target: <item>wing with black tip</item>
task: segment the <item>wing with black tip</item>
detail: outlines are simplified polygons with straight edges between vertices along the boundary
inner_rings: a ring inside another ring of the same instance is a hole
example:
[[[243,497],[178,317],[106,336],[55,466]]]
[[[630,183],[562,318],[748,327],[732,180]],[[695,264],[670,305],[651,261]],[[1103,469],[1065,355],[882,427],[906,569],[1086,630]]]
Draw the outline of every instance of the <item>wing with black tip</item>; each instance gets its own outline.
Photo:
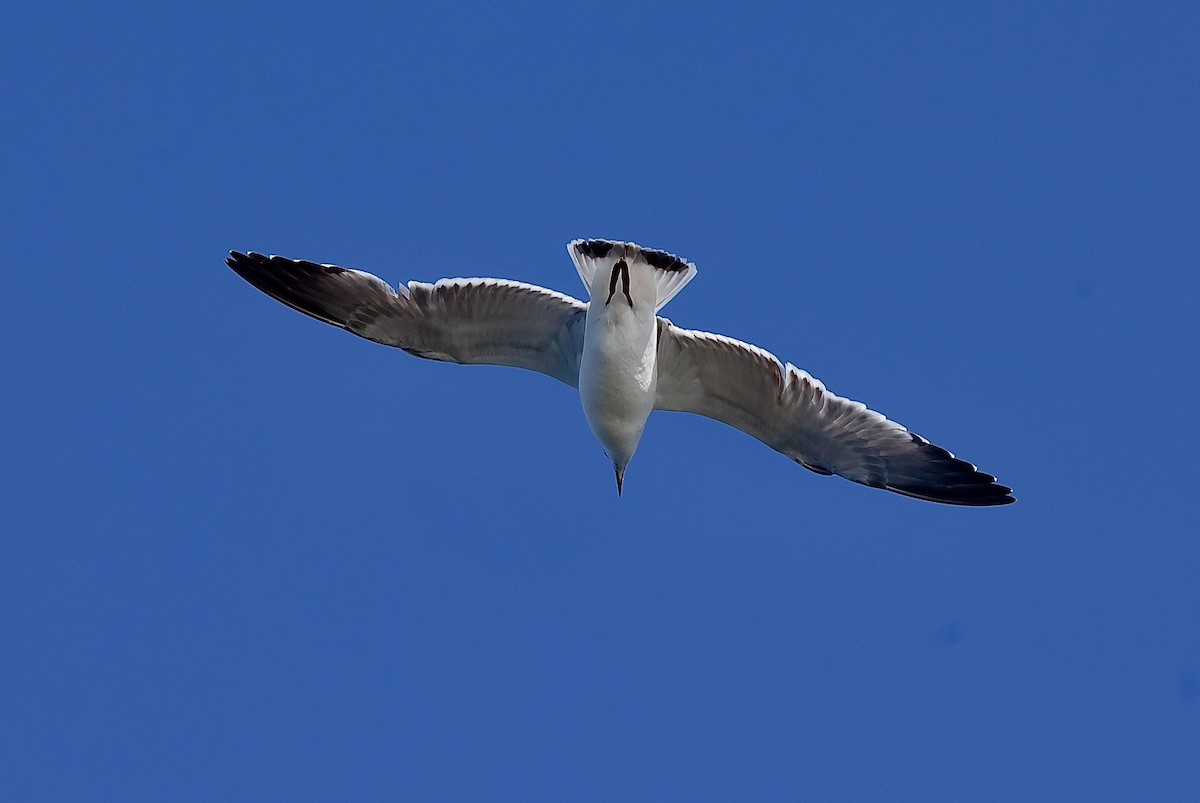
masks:
[[[656,409],[689,412],[719,420],[749,434],[820,475],[837,474],[855,482],[930,501],[958,505],[980,506],[1003,505],[1015,501],[1010,488],[996,483],[996,479],[862,404],[830,393],[818,379],[756,346],[706,332],[682,329],[660,317]]]
[[[433,284],[414,281],[395,289],[374,275],[347,268],[254,253],[245,254],[231,251],[226,263],[245,280],[277,300],[305,314],[373,341],[400,348],[422,358],[467,364],[487,364],[517,367],[544,373],[572,386],[577,386],[586,304],[548,289],[509,280],[478,278],[441,280]]]

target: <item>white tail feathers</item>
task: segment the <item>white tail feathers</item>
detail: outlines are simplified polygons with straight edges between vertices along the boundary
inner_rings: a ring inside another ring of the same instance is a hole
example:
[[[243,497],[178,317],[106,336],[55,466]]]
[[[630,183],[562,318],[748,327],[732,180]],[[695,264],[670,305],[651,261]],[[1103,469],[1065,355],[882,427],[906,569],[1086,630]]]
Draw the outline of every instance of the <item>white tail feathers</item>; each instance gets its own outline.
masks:
[[[618,259],[623,258],[631,262],[645,264],[654,270],[657,292],[655,311],[661,310],[697,273],[695,265],[666,252],[644,248],[633,243],[596,239],[580,239],[568,243],[568,251],[585,286],[591,291],[593,278],[598,270],[609,271]]]

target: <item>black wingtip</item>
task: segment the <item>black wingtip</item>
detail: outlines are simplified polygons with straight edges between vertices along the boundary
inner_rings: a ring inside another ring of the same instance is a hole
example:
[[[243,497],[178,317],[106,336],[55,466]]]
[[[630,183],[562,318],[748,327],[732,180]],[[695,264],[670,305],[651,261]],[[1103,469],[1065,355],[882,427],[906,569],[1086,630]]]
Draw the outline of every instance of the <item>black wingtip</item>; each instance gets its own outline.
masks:
[[[267,256],[254,251],[242,252],[230,251],[225,263],[245,281],[276,300],[300,312],[323,322],[345,329],[349,328],[354,315],[364,304],[359,288],[341,285],[334,279],[347,271],[342,268],[278,256]]]
[[[902,459],[895,461],[886,479],[877,486],[899,494],[937,503],[979,507],[1008,505],[1016,501],[1011,488],[999,483],[995,476],[981,471],[973,464],[956,457],[950,452],[911,432],[911,446],[917,447]]]
[[[235,250],[231,250],[225,261],[228,266],[245,279],[248,275],[260,269],[269,261],[268,257],[253,251],[243,253]]]
[[[1017,500],[1009,486],[997,484],[989,474],[979,473],[980,484],[973,484],[937,486],[923,485],[882,485],[883,489],[905,496],[943,504],[954,504],[970,508],[992,508],[1007,504],[1013,504]]]

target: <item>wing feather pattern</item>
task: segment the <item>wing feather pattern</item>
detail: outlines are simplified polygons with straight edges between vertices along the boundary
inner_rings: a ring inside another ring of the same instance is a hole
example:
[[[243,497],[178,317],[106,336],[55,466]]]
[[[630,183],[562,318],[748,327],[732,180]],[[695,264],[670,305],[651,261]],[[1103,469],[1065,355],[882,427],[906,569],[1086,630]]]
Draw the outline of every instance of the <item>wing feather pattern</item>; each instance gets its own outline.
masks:
[[[975,506],[1003,505],[1015,501],[1010,488],[996,483],[996,479],[862,404],[830,393],[818,379],[760,348],[719,335],[676,327],[669,320],[659,317],[659,369],[656,409],[695,413],[724,422],[756,438],[809,469],[821,474],[837,474],[859,483],[934,502]]]
[[[444,279],[432,284],[414,281],[395,289],[374,275],[350,269],[281,257],[231,252],[226,263],[245,280],[277,300],[305,314],[373,341],[396,347],[423,358],[466,364],[489,364],[517,367],[544,373],[574,387],[578,385],[578,371],[587,305],[566,295],[532,285],[501,279]]]

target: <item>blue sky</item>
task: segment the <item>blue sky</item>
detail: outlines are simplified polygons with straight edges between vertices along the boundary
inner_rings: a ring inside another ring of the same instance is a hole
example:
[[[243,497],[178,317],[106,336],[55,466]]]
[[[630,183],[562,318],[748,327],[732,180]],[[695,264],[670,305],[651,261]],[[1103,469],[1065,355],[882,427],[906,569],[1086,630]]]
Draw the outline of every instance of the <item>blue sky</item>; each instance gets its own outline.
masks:
[[[193,7],[69,4],[7,8],[0,34],[3,279],[4,536],[0,540],[0,797],[7,799],[1185,799],[1200,796],[1200,552],[1194,503],[1200,232],[1200,12],[1195,4],[780,4],[736,8],[687,4],[360,6],[254,2]],[[655,415],[617,499],[610,468],[569,389],[532,373],[420,361],[303,318],[255,291],[222,265],[228,249],[255,249],[367,269],[391,281],[491,274],[583,294],[563,244],[579,235],[633,240],[695,260],[700,275],[665,311],[676,322],[758,343],[1000,477],[1020,499],[1010,508],[975,510],[931,505],[811,474],[739,433],[695,416]]]

